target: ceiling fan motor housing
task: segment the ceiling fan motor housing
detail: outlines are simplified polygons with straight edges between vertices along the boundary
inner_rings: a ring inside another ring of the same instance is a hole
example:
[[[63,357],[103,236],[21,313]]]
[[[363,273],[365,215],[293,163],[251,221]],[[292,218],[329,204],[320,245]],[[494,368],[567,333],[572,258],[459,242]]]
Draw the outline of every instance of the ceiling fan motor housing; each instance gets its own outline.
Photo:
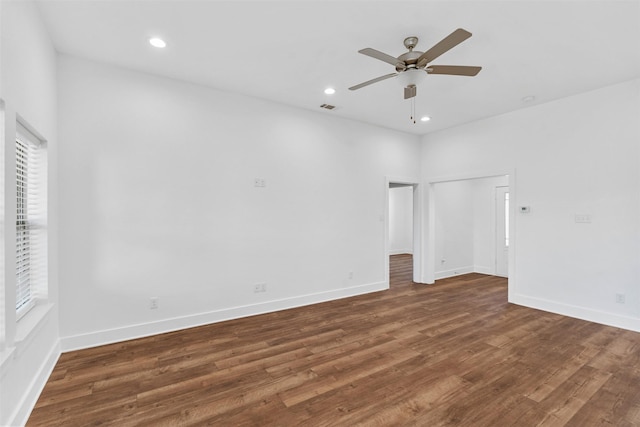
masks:
[[[416,51],[409,51],[399,56],[398,59],[402,63],[404,63],[406,68],[418,68],[418,64],[417,63],[418,59],[423,53],[424,52]]]

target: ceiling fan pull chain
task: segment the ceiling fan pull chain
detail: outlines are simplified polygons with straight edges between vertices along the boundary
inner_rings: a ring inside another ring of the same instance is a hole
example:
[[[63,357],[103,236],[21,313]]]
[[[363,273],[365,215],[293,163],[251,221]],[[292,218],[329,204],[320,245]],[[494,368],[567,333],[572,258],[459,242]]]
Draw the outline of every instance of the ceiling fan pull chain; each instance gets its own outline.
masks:
[[[410,107],[410,121],[413,120],[413,104],[411,104]]]
[[[413,122],[413,124],[416,124],[415,115],[415,97],[413,97],[412,100],[412,104],[411,119]]]

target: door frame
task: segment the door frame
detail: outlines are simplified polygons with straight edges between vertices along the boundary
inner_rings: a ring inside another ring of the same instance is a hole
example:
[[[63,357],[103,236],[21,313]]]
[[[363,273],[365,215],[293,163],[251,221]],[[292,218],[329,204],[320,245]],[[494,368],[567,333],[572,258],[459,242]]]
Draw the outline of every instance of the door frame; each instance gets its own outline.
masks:
[[[516,235],[515,231],[517,219],[515,214],[517,202],[516,181],[517,176],[515,169],[506,169],[447,176],[433,177],[425,179],[424,218],[425,229],[424,236],[424,259],[422,263],[423,280],[421,283],[431,284],[435,283],[435,267],[436,263],[435,254],[435,216],[437,208],[435,204],[435,184],[456,181],[488,178],[508,175],[510,198],[510,221],[509,225],[510,239],[510,244],[508,252],[508,299],[511,300],[510,296],[516,294]]]
[[[390,254],[389,239],[389,184],[399,184],[413,187],[413,225],[412,229],[413,237],[413,281],[417,283],[423,283],[424,259],[422,255],[424,253],[423,242],[423,193],[419,178],[415,177],[408,177],[386,176],[384,186],[384,245],[384,272],[387,288],[390,284],[390,279],[389,258]]]
[[[494,264],[493,268],[495,276],[504,277],[508,277],[508,271],[509,261],[507,255],[507,276],[498,275],[498,254],[500,251],[504,252],[504,242],[499,242],[498,235],[501,228],[498,220],[499,216],[499,211],[498,209],[500,200],[498,198],[498,189],[506,189],[506,192],[509,196],[509,215],[508,219],[510,225],[511,217],[511,190],[509,185],[505,186],[494,186],[494,205],[493,209],[494,221],[494,260]],[[511,246],[511,233],[509,233],[509,246]],[[504,209],[504,199],[501,205]],[[511,231],[509,226],[509,232]]]

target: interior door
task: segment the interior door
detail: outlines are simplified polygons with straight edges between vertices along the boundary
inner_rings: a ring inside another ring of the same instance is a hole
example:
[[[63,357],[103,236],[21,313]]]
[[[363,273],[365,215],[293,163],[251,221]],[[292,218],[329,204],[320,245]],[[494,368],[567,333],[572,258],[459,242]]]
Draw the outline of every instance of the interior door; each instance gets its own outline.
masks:
[[[495,275],[503,277],[508,277],[508,259],[509,237],[509,187],[496,187],[495,195],[496,207],[495,211],[496,213],[496,270]]]

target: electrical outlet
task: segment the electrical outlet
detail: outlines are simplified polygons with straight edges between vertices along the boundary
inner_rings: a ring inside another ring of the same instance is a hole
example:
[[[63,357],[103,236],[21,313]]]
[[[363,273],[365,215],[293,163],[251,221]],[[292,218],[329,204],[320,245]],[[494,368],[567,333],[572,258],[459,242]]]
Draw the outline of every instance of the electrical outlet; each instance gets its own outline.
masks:
[[[266,183],[265,179],[261,178],[254,178],[254,187],[266,187]]]
[[[158,309],[159,307],[159,298],[157,297],[151,297],[150,299],[150,303],[149,308],[153,310],[154,309]]]
[[[616,301],[615,299],[616,303],[621,304],[625,304],[626,300],[625,294],[622,294],[618,293],[615,295]]]
[[[265,283],[259,283],[254,285],[254,293],[262,293],[267,291],[267,284]]]
[[[352,271],[348,273],[348,279],[351,279],[349,280],[353,279],[354,275],[354,274]]]

